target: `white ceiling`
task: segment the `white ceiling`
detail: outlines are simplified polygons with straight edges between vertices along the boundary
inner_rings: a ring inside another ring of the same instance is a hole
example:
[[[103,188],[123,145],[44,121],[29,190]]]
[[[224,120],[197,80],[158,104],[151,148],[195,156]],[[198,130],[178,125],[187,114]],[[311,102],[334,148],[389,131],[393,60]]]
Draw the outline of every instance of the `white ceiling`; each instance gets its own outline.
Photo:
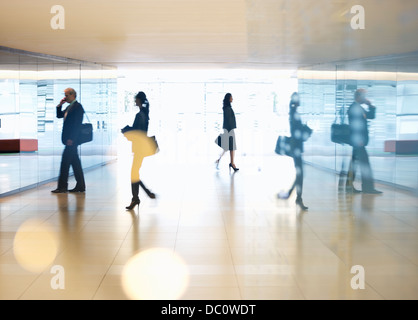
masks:
[[[206,67],[286,69],[328,62],[413,52],[418,52],[418,0],[117,0],[14,0],[0,0],[0,46],[122,67]],[[52,6],[59,3],[65,10],[65,30],[53,30],[50,25]],[[365,8],[365,30],[353,30],[349,24],[353,16],[350,11],[351,7],[359,4]]]

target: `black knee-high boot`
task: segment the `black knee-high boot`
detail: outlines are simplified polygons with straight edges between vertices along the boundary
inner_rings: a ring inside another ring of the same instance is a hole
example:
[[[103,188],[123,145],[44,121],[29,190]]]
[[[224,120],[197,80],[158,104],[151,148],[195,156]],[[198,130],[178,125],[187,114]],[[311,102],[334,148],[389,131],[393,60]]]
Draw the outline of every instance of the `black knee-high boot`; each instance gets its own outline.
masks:
[[[139,187],[140,183],[138,182],[131,184],[132,196],[132,200],[130,205],[126,207],[126,209],[131,210],[137,205],[139,205],[140,201],[139,196]]]
[[[139,184],[146,193],[150,198],[155,199],[156,197],[156,195],[149,190],[143,183],[144,182],[140,181]]]
[[[139,188],[140,182],[136,182],[131,184],[132,196],[132,201],[138,201],[139,199]]]

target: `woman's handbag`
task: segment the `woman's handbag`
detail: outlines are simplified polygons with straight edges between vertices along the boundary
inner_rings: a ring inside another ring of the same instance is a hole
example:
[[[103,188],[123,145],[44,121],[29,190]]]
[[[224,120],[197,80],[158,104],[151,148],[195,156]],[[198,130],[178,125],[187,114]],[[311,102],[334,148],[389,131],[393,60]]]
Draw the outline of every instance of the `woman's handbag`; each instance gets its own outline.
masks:
[[[220,133],[216,139],[215,138],[215,143],[220,147],[222,147],[222,143],[224,135],[222,132],[221,135]]]
[[[279,136],[277,140],[275,149],[275,153],[279,155],[287,155],[285,156],[293,157],[292,146],[292,138],[287,136]]]
[[[158,153],[160,150],[157,140],[155,136],[151,136],[150,138],[151,138],[154,144],[155,148],[155,153]]]
[[[331,126],[331,141],[338,144],[346,144],[350,145],[351,144],[350,139],[350,135],[351,130],[348,124],[341,123],[339,124],[335,123],[334,122]]]
[[[305,142],[309,139],[313,132],[313,131],[308,125],[304,124],[303,126],[302,133],[302,140]]]
[[[226,151],[233,151],[234,149],[234,137],[229,135],[225,133],[221,133],[215,140],[215,143],[220,147]]]
[[[128,141],[132,142],[132,149],[133,153],[140,155],[143,157],[148,157],[154,155],[160,151],[159,145],[155,136],[149,136],[144,132],[140,130],[129,130],[127,126],[121,130],[123,134]]]

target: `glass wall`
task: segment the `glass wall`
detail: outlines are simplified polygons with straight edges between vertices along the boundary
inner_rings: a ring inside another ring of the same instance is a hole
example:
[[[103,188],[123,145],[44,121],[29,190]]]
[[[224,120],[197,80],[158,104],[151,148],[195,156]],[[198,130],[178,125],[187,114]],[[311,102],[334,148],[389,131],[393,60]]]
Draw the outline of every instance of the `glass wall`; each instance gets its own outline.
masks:
[[[305,145],[305,160],[309,164],[334,172],[346,171],[351,154],[351,146],[333,144],[330,139],[331,124],[336,121],[347,121],[346,112],[353,100],[355,89],[365,88],[371,101],[377,108],[376,119],[369,121],[370,142],[367,147],[376,180],[418,193],[418,158],[416,153],[399,153],[388,151],[387,141],[418,141],[418,71],[413,68],[389,61],[382,61],[370,63],[348,62],[340,64],[321,65],[296,71],[258,70],[133,70],[118,78],[114,69],[99,65],[48,57],[9,52],[0,52],[0,139],[36,139],[39,148],[36,152],[0,153],[0,195],[57,178],[63,146],[61,140],[62,120],[56,118],[55,107],[62,97],[65,88],[73,86],[86,112],[84,120],[94,124],[94,141],[80,146],[83,168],[88,169],[116,159],[117,155],[130,156],[130,144],[119,131],[126,125],[131,125],[138,110],[134,103],[134,96],[139,90],[146,93],[151,105],[149,134],[157,136],[161,149],[158,159],[167,163],[177,162],[196,164],[218,156],[219,149],[213,141],[222,130],[222,100],[227,92],[233,93],[233,105],[237,120],[238,157],[256,170],[269,157],[275,157],[274,148],[277,136],[289,134],[288,115],[289,98],[292,92],[299,91],[302,105],[300,109],[303,120],[315,131]]]
[[[152,70],[139,70],[125,73],[119,80],[120,128],[132,124],[138,109],[134,103],[134,96],[139,91],[144,91],[150,103],[150,119],[149,135],[156,135],[161,147],[158,159],[166,163],[201,164],[209,159],[217,160],[221,150],[215,143],[215,139],[223,130],[223,115],[222,102],[226,93],[231,93],[234,99],[233,106],[237,123],[237,155],[251,167],[261,166],[266,156],[275,156],[274,149],[278,133],[288,130],[288,104],[291,93],[297,90],[297,80],[295,71],[221,70],[184,70],[174,71]],[[130,144],[120,135],[120,152],[130,152]]]
[[[376,119],[369,121],[370,141],[367,147],[372,165],[375,180],[413,192],[418,191],[418,158],[416,153],[403,154],[387,151],[385,146],[388,141],[418,140],[418,112],[416,107],[418,96],[418,73],[385,64],[374,63],[370,65],[348,63],[346,64],[323,65],[297,71],[218,70],[180,71],[145,70],[132,71],[119,80],[120,128],[132,123],[138,109],[134,104],[134,96],[139,90],[146,93],[151,105],[150,135],[156,135],[162,148],[158,159],[167,163],[197,164],[217,156],[220,150],[214,143],[215,138],[222,130],[222,101],[225,93],[230,92],[234,97],[233,107],[236,114],[238,127],[236,131],[238,147],[237,154],[241,163],[245,160],[247,168],[253,168],[276,165],[274,148],[278,135],[289,135],[289,100],[292,92],[297,91],[301,94],[301,107],[302,119],[315,131],[306,143],[304,159],[309,164],[334,173],[347,172],[352,150],[350,146],[332,143],[330,137],[330,129],[333,122],[348,121],[346,113],[354,98],[354,92],[359,88],[366,88],[369,98],[377,108]],[[120,134],[119,141],[120,152],[130,152],[130,144]]]
[[[374,177],[377,181],[418,193],[418,153],[416,147],[406,152],[395,152],[387,147],[389,141],[400,143],[407,141],[418,145],[418,73],[413,66],[401,66],[390,60],[371,63],[348,62],[343,64],[323,65],[299,71],[298,82],[304,116],[314,128],[314,133],[311,139],[306,143],[305,154],[305,160],[312,165],[336,172],[347,172],[352,149],[349,145],[334,144],[330,139],[331,123],[344,121],[348,124],[347,110],[354,100],[354,92],[358,89],[362,88],[367,90],[368,98],[376,108],[376,118],[368,121],[370,141],[366,148],[369,154]]]
[[[11,49],[7,51],[0,51],[0,144],[12,139],[33,140],[37,143],[37,150],[17,152],[0,152],[0,196],[56,179],[58,174],[62,151],[64,147],[61,142],[62,119],[57,119],[55,107],[62,98],[64,89],[71,87],[77,91],[77,99],[83,106],[86,112],[84,122],[91,121],[94,125],[94,140],[79,147],[82,164],[85,170],[103,164],[116,158],[115,121],[117,114],[117,74],[115,69],[95,64],[91,64],[55,57],[37,55]]]

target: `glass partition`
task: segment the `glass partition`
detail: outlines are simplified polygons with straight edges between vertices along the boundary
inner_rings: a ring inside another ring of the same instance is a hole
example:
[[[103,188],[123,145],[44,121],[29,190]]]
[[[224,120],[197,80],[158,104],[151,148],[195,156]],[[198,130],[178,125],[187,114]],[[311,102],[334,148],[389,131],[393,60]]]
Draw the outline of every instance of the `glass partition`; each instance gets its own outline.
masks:
[[[12,54],[4,53],[0,62],[0,139],[17,139],[20,137],[20,133],[18,124],[20,120],[19,113],[19,63],[20,57]],[[20,158],[15,154],[10,153],[2,155],[0,166],[0,190],[5,191],[12,190],[20,187],[21,176],[20,165]],[[12,173],[14,178],[10,179],[9,174]]]
[[[25,141],[29,147],[8,150],[3,148],[0,152],[0,195],[5,195],[57,179],[62,153],[64,147],[61,141],[62,119],[56,119],[56,106],[63,97],[64,88],[73,87],[77,93],[77,99],[83,106],[86,112],[83,122],[91,121],[94,125],[94,141],[80,146],[80,150],[82,166],[86,170],[116,159],[116,149],[114,137],[116,127],[110,124],[115,122],[117,106],[117,77],[116,70],[110,67],[57,57],[47,56],[12,49],[8,50],[0,50],[0,146],[4,147],[11,140]]]
[[[394,144],[409,141],[416,143],[418,139],[418,70],[389,59],[374,61],[359,61],[320,65],[295,71],[259,70],[188,71],[134,70],[119,80],[115,68],[54,57],[30,55],[19,52],[0,52],[0,140],[15,139],[35,139],[38,145],[37,151],[27,152],[0,153],[0,195],[55,179],[58,173],[63,147],[61,140],[62,120],[56,118],[55,107],[62,97],[65,88],[72,87],[78,92],[77,98],[86,111],[85,122],[90,121],[94,128],[94,140],[80,147],[83,168],[88,169],[112,161],[121,152],[130,152],[129,144],[119,131],[124,125],[132,125],[137,109],[134,103],[134,95],[139,91],[145,91],[151,105],[149,135],[156,135],[162,148],[159,159],[169,162],[177,161],[195,163],[212,155],[217,156],[218,148],[213,141],[222,129],[222,101],[225,93],[230,92],[234,98],[234,109],[239,127],[237,131],[238,153],[255,166],[274,154],[274,146],[278,135],[289,134],[288,115],[290,94],[296,90],[301,94],[301,117],[315,132],[305,144],[304,158],[307,163],[329,171],[344,174],[348,169],[352,147],[331,142],[330,127],[336,121],[347,121],[346,113],[354,98],[354,92],[359,88],[367,89],[369,100],[377,107],[376,119],[369,121],[370,141],[367,147],[375,179],[381,182],[417,192],[418,188],[418,160],[416,151],[403,152],[393,149]]]
[[[299,70],[298,79],[298,84],[302,102],[303,118],[308,120],[314,129],[314,135],[306,142],[305,159],[307,163],[330,171],[346,173],[352,153],[352,146],[332,143],[330,138],[332,122],[343,122],[348,123],[347,110],[354,100],[354,94],[356,90],[361,88],[366,90],[368,98],[376,108],[376,118],[368,121],[370,141],[366,148],[369,155],[374,177],[376,181],[398,187],[409,191],[418,192],[418,111],[416,107],[418,102],[418,72],[412,67],[401,66],[389,59],[372,63],[350,62],[332,65],[323,65]],[[410,143],[406,149],[402,150],[405,141]]]
[[[237,125],[237,155],[252,168],[260,167],[267,156],[275,156],[274,149],[278,134],[288,131],[288,107],[291,93],[297,90],[297,79],[294,71],[264,70],[191,70],[171,71],[157,70],[153,71],[139,70],[125,73],[119,80],[119,93],[121,112],[119,128],[132,124],[138,109],[134,103],[134,96],[139,91],[144,91],[150,103],[150,119],[149,135],[156,135],[161,147],[158,159],[167,163],[197,164],[212,158],[214,162],[219,155],[220,148],[215,144],[215,139],[223,130],[223,115],[222,102],[226,93],[232,93]],[[120,135],[120,152],[129,152],[130,148],[124,138]]]

